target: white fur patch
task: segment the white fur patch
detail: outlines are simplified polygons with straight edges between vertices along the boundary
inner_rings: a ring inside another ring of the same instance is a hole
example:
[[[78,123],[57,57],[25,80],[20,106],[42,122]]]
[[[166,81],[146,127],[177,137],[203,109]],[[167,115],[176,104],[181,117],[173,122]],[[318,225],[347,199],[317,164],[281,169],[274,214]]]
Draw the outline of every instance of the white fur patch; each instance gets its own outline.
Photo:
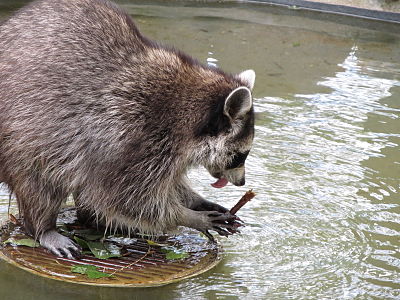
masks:
[[[247,70],[242,72],[237,76],[243,81],[246,82],[248,86],[250,89],[251,91],[253,88],[255,83],[255,79],[256,75],[254,71],[254,70],[249,69],[251,70]]]

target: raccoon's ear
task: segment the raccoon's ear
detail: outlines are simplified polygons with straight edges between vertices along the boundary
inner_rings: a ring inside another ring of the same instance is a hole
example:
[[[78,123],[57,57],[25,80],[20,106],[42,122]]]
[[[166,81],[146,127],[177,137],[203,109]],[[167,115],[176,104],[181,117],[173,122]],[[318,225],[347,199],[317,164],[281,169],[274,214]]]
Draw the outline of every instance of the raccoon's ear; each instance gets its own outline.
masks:
[[[251,91],[246,87],[238,87],[229,94],[225,101],[224,108],[224,114],[231,119],[235,119],[244,115],[251,110],[252,106],[252,100]]]
[[[254,86],[256,74],[255,74],[254,70],[250,70],[252,69],[244,71],[239,74],[238,75],[239,79],[246,83],[247,86],[252,90]]]

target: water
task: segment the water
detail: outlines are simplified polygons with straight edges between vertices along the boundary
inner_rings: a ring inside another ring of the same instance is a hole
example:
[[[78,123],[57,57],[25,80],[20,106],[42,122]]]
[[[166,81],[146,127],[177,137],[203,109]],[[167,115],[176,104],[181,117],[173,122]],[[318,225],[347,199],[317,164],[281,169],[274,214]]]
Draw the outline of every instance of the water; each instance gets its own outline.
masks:
[[[400,293],[400,78],[400,37],[393,28],[377,23],[364,23],[359,26],[345,25],[349,19],[324,21],[320,14],[303,16],[301,12],[240,4],[214,4],[179,2],[173,4],[120,1],[133,16],[144,34],[182,49],[206,63],[214,64],[234,73],[251,67],[258,73],[254,92],[257,117],[255,144],[247,163],[247,187],[239,188],[230,186],[218,191],[210,187],[211,177],[202,169],[190,172],[194,187],[207,198],[231,207],[249,187],[259,195],[238,213],[248,224],[241,235],[219,239],[226,251],[225,259],[214,269],[198,277],[165,287],[133,290],[83,287],[43,279],[0,263],[0,299],[7,299],[190,299],[400,299]],[[0,218],[6,219],[9,194],[3,189],[0,193]],[[11,11],[1,6],[3,16]],[[379,26],[380,30],[366,29]],[[12,211],[17,211],[13,202]]]

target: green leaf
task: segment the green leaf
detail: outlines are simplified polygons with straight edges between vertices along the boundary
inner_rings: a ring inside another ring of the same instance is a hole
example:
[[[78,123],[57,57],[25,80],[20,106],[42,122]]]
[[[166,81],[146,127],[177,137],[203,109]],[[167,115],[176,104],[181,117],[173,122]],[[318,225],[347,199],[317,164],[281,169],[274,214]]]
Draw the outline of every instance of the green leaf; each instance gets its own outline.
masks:
[[[148,244],[148,245],[152,246],[167,247],[168,247],[168,244],[164,244],[149,240],[146,240]]]
[[[88,242],[76,236],[74,236],[74,240],[83,248],[81,249],[89,249],[89,247],[87,243]]]
[[[154,246],[162,246],[156,242],[150,240],[146,240],[149,245]]]
[[[88,241],[93,241],[98,240],[104,237],[104,234],[95,230],[91,229],[75,229],[74,232],[74,234]]]
[[[40,245],[38,242],[30,238],[16,239],[12,237],[2,243],[7,244],[12,244],[20,246],[25,246],[34,248],[35,247],[39,247]]]
[[[90,241],[94,241],[99,240],[105,236],[102,234],[78,234],[81,236],[86,240]]]
[[[110,274],[95,270],[90,270],[86,273],[88,277],[88,278],[93,279],[97,279],[105,277],[111,277],[112,275]]]
[[[166,254],[166,258],[169,260],[176,260],[186,258],[188,257],[188,253],[184,252],[179,252],[171,251]]]
[[[110,277],[113,275],[104,272],[98,271],[97,267],[93,265],[75,265],[71,267],[71,272],[76,273],[87,275],[89,279],[97,279],[105,277]]]
[[[106,259],[114,257],[121,257],[120,249],[116,250],[114,248],[113,252],[109,251],[103,243],[99,242],[86,241],[89,247],[89,248],[92,252],[96,258],[102,259]]]
[[[166,258],[169,260],[176,260],[186,258],[190,255],[188,253],[182,250],[176,249],[176,248],[172,246],[168,246],[166,247],[162,247],[161,250],[164,253],[166,253]]]
[[[97,270],[97,267],[92,265],[73,265],[71,268],[71,270],[73,273],[86,274],[88,270]]]
[[[116,257],[122,257],[119,246],[108,244],[104,244],[100,242],[91,241],[87,241],[82,239],[75,236],[74,238],[80,246],[84,249],[90,249],[91,252],[96,258],[101,259],[106,259]]]

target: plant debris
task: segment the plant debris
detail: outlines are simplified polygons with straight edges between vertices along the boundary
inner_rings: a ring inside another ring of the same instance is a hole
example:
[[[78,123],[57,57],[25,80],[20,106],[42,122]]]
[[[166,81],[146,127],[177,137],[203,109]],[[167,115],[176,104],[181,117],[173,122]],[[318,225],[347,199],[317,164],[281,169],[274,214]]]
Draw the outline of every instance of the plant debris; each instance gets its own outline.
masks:
[[[126,231],[113,232],[96,228],[91,228],[80,224],[76,219],[76,209],[67,208],[60,213],[57,225],[57,231],[82,246],[83,255],[76,258],[57,257],[47,250],[43,248],[31,237],[25,234],[22,225],[17,225],[11,220],[1,228],[0,237],[0,256],[10,262],[35,274],[49,278],[56,278],[64,281],[99,286],[156,286],[187,278],[205,271],[216,265],[221,258],[221,250],[218,245],[209,243],[199,236],[196,231],[189,229],[182,229],[182,235],[143,235],[135,234],[126,238]]]

